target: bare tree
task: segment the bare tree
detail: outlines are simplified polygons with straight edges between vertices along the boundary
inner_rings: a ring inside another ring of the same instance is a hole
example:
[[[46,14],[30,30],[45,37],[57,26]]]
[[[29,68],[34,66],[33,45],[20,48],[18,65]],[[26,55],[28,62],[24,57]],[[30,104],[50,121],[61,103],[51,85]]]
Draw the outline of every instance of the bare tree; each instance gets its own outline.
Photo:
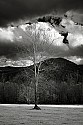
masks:
[[[42,64],[44,60],[48,58],[47,56],[44,56],[43,52],[38,52],[38,47],[40,46],[41,48],[42,45],[45,46],[48,44],[48,40],[47,40],[45,31],[43,29],[44,34],[43,35],[43,39],[41,40],[42,42],[39,41],[39,40],[41,36],[42,30],[41,32],[42,29],[41,28],[38,30],[37,31],[36,23],[32,23],[34,24],[29,24],[26,28],[26,30],[21,28],[20,29],[18,25],[17,29],[24,33],[26,37],[25,38],[22,34],[22,38],[24,42],[26,38],[29,42],[30,40],[30,44],[32,44],[33,52],[31,52],[29,53],[33,53],[30,57],[30,59],[32,59],[34,66],[34,75],[35,81],[34,79],[35,87],[35,105],[33,109],[41,110],[40,109],[40,107],[38,107],[37,102],[37,91],[39,78],[39,74],[41,69],[41,64]],[[48,50],[50,47],[56,39],[55,40],[54,38],[48,46]],[[24,50],[26,50],[26,53],[28,50],[28,52],[30,51],[29,48]],[[64,35],[65,38],[63,39],[66,40],[67,36],[66,37]],[[64,41],[62,42],[66,43]],[[44,42],[43,40],[44,38]],[[26,46],[25,47],[26,49]]]

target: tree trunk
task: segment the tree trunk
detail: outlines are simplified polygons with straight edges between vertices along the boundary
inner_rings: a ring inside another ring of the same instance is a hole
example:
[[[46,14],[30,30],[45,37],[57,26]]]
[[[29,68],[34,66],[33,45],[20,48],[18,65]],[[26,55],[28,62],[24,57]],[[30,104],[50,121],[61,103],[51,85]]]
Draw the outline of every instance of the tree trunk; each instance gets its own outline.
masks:
[[[36,63],[34,64],[35,72],[35,105],[33,109],[40,110],[41,110],[40,107],[37,106],[37,93],[38,81],[38,77],[37,70]]]

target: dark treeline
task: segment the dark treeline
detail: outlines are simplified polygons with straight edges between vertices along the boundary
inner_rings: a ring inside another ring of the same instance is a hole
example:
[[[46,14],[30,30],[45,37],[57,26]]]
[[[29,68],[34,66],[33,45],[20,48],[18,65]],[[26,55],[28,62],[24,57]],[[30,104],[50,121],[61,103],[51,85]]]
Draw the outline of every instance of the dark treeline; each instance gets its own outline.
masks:
[[[61,58],[55,59],[52,58],[52,59],[47,60],[42,64],[40,73],[39,78],[39,82],[37,92],[38,90],[37,96],[39,105],[40,104],[83,104],[83,70],[75,64],[71,62]],[[0,103],[13,103],[25,103],[29,104],[34,103],[34,73],[33,66],[31,66],[29,67],[24,68],[8,67],[0,68]]]

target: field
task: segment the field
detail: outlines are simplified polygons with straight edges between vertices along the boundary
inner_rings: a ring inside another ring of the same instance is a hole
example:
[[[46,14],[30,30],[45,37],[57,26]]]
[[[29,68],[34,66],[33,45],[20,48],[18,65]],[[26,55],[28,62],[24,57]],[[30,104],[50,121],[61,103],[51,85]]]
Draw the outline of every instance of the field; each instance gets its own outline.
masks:
[[[40,105],[41,109],[42,110],[32,110],[33,106],[34,105],[0,105],[0,125],[83,125],[83,106],[66,106],[62,105],[62,106],[59,105],[55,106],[57,105],[53,105],[49,106],[51,105],[46,106],[44,105]]]

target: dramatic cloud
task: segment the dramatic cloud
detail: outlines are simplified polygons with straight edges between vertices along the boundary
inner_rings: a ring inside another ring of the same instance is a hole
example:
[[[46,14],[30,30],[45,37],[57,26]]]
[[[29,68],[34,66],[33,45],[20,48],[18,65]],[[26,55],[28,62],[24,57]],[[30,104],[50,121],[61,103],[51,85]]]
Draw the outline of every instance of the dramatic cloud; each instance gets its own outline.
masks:
[[[0,39],[3,40],[10,40],[12,43],[14,38],[14,33],[13,33],[11,28],[9,27],[7,28],[0,28]]]
[[[67,57],[63,57],[77,64],[83,64],[83,58],[82,58],[75,56],[71,56]]]
[[[69,10],[71,10],[83,13],[83,1],[81,0],[0,0],[0,25],[3,26],[7,24],[8,23],[13,22],[20,19],[27,18],[28,18],[28,19],[33,17],[38,16],[49,13],[53,11],[57,12],[56,11],[58,12],[56,13],[63,13]]]
[[[38,50],[37,54],[37,58],[40,58],[41,52],[43,56],[44,57],[65,57],[70,60],[78,64],[83,63],[83,0],[0,0],[0,65],[22,66],[26,66],[27,65],[32,64],[32,53],[33,49],[31,44],[32,44],[34,34],[30,37],[30,33],[37,31],[36,32],[38,36],[38,30],[42,32],[39,33],[41,34],[37,40]],[[63,17],[62,21],[59,26],[55,26],[55,28],[54,28],[48,23],[37,23],[36,27],[36,31],[33,27],[31,32],[30,30],[30,26],[28,24],[24,26],[25,21],[29,22],[31,19],[34,23],[35,18],[41,16],[53,13],[53,11],[55,15]],[[67,38],[69,42],[69,46],[66,45],[62,42],[64,37],[59,34],[62,31],[67,32],[68,30],[68,34]],[[13,25],[14,23],[14,26],[19,25],[17,29],[17,27],[12,27],[9,25]],[[65,16],[62,15],[66,14],[65,15]],[[46,43],[44,44],[41,43]]]
[[[37,43],[37,52],[36,57],[37,55],[37,60],[40,59],[41,55],[42,55],[44,59],[47,57],[64,57],[76,63],[82,63],[83,57],[83,41],[82,43],[83,37],[83,26],[79,25],[77,25],[69,18],[63,18],[61,23],[60,26],[56,27],[58,26],[53,27],[48,23],[38,22],[40,23],[34,23],[30,25],[28,24],[23,24],[16,27],[0,28],[0,59],[1,57],[0,64],[2,66],[10,65],[13,66],[26,66],[32,64],[33,49],[32,44],[33,46],[32,42],[34,41],[34,38],[36,38],[35,42]],[[63,43],[63,39],[65,37],[60,35],[62,34],[59,33],[61,30],[70,32],[69,33],[67,38],[69,42],[69,46],[68,46]],[[61,28],[61,24],[63,26],[65,26],[65,28]],[[36,37],[33,36],[36,35]]]
[[[79,24],[83,24],[83,12],[78,10],[70,10],[68,11],[64,14],[68,16],[67,17],[73,20],[73,21],[78,23]]]
[[[33,65],[33,63],[30,59],[29,61],[28,58],[23,60],[24,59],[19,58],[19,60],[15,61],[11,59],[5,58],[7,57],[2,56],[0,59],[0,67],[10,66],[19,67],[24,67],[28,66]]]

